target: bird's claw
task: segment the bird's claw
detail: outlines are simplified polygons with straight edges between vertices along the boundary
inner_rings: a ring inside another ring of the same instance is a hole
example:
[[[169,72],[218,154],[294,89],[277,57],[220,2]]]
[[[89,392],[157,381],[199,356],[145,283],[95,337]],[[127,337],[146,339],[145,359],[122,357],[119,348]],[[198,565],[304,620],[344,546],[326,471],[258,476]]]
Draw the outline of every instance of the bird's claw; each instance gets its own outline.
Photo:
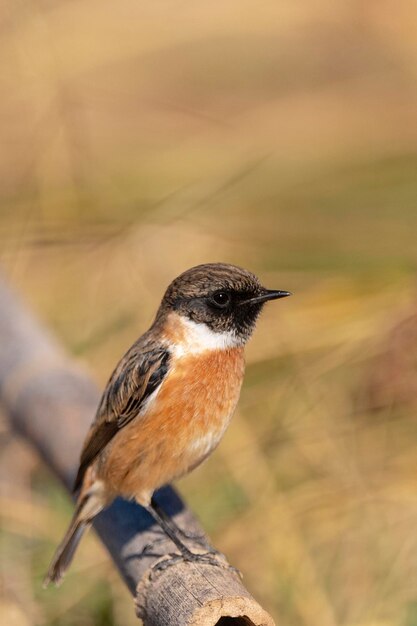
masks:
[[[240,577],[242,577],[241,572],[237,569],[229,564],[218,556],[222,554],[218,551],[213,549],[205,553],[195,553],[188,550],[181,554],[176,553],[172,553],[167,556],[170,558],[165,558],[154,564],[151,568],[153,572],[161,572],[174,565],[182,561],[193,563],[202,563],[213,566],[232,570]]]

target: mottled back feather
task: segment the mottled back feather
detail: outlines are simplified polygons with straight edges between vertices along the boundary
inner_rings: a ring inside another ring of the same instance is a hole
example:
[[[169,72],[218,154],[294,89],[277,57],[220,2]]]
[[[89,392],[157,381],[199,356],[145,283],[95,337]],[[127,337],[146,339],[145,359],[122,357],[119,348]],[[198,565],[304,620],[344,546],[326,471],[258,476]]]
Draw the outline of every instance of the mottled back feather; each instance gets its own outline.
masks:
[[[159,387],[168,371],[170,354],[167,349],[160,344],[149,339],[148,333],[144,334],[129,350],[121,360],[115,369],[105,389],[94,420],[88,434],[81,454],[80,465],[74,485],[74,492],[80,488],[87,468],[117,433],[121,429],[133,419],[138,416],[146,401],[155,390]]]

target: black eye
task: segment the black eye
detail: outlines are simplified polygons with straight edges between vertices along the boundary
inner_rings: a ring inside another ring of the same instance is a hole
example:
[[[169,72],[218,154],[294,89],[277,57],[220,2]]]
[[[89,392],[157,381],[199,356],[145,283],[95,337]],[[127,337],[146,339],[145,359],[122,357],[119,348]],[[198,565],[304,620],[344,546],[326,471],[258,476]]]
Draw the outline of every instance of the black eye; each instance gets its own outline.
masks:
[[[212,304],[216,307],[219,308],[225,308],[229,305],[231,300],[231,296],[230,293],[224,291],[220,291],[213,294],[210,299]]]

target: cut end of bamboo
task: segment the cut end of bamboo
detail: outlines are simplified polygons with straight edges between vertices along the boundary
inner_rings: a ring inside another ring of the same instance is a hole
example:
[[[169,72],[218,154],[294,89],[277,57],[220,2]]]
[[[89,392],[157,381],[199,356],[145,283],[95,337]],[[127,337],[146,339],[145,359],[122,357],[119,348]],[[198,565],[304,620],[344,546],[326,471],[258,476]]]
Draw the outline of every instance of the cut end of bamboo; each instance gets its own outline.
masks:
[[[257,603],[253,598],[238,596],[219,598],[215,600],[211,601],[197,609],[192,619],[189,623],[190,626],[274,626],[273,620]]]
[[[178,562],[157,573],[153,568],[147,572],[140,582],[137,588],[136,604],[138,616],[143,619],[145,626],[275,626],[272,618],[256,601],[244,587],[238,574],[224,562],[218,567],[181,561]]]

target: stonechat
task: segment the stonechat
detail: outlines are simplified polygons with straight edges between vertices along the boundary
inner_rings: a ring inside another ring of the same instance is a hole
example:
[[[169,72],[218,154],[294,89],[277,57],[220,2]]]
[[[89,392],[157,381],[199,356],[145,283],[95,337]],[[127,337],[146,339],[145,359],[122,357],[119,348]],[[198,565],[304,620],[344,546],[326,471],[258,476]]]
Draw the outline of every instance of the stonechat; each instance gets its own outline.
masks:
[[[213,263],[191,268],[175,279],[167,289],[152,325],[133,345],[122,358],[110,378],[83,446],[74,492],[79,492],[74,515],[67,531],[55,554],[45,579],[45,584],[52,582],[59,584],[71,561],[80,539],[96,515],[117,496],[135,500],[149,512],[180,551],[184,559],[192,561],[202,558],[189,550],[180,537],[181,531],[156,502],[152,495],[158,488],[184,475],[202,463],[218,445],[228,425],[238,400],[244,373],[244,346],[252,334],[259,314],[267,301],[290,296],[289,291],[267,290],[251,272],[229,264]]]

